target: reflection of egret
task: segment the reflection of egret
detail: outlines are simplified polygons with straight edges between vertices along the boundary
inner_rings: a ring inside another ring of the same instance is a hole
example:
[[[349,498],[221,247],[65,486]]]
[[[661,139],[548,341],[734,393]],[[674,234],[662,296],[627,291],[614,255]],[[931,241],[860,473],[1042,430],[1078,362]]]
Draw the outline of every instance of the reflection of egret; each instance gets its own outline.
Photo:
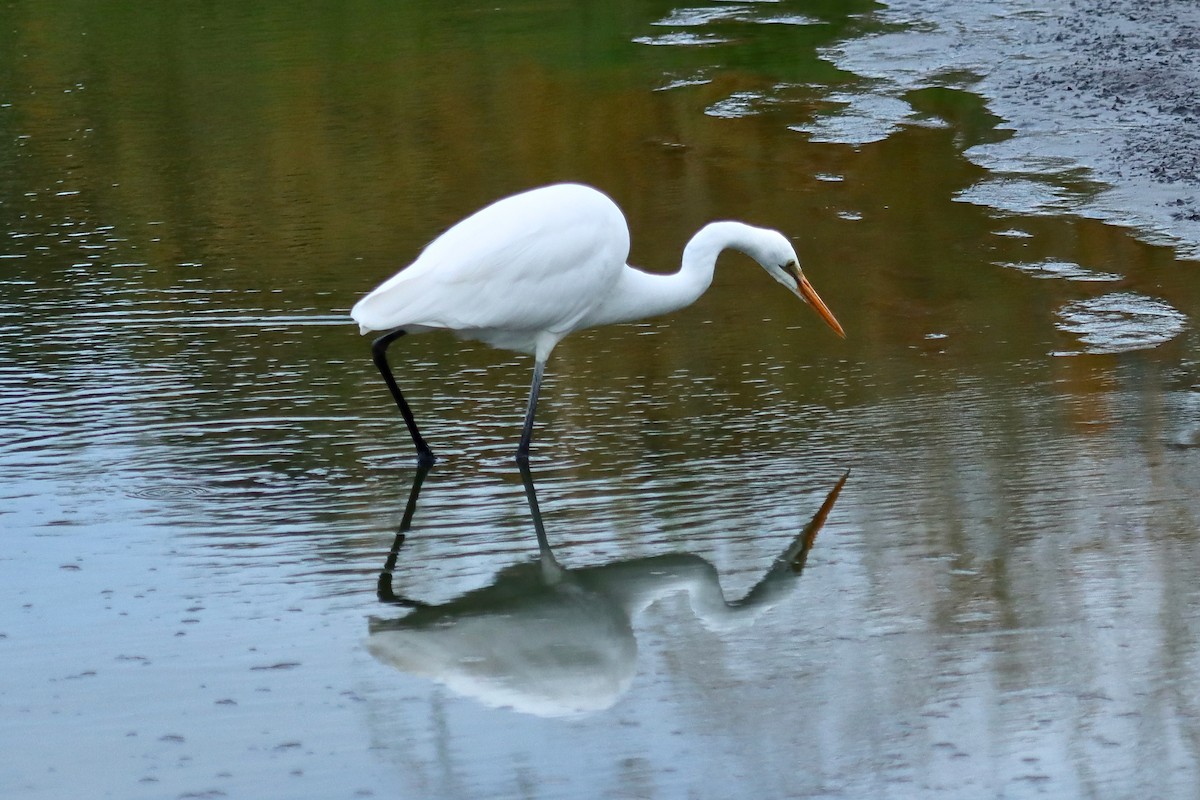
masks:
[[[527,460],[538,395],[546,361],[558,342],[573,331],[670,312],[693,304],[710,285],[718,255],[725,249],[739,250],[755,259],[770,275],[812,306],[840,336],[843,330],[801,271],[794,248],[782,233],[729,221],[710,223],[685,246],[680,271],[670,275],[649,274],[628,266],[629,232],[624,216],[611,199],[593,188],[562,183],[502,199],[454,225],[426,247],[417,260],[358,301],[350,312],[362,332],[388,332],[373,343],[373,357],[404,418],[422,463],[433,463],[433,453],[419,432],[412,413],[398,387],[385,357],[388,345],[403,334],[447,329],[464,338],[535,356],[535,369],[517,459]]]
[[[565,568],[555,559],[546,537],[531,476],[525,467],[521,470],[540,550],[539,562],[513,565],[500,572],[491,586],[473,591],[441,605],[427,605],[395,594],[391,574],[411,519],[425,471],[419,469],[403,522],[379,582],[380,599],[414,609],[397,620],[371,620],[368,648],[377,659],[410,674],[430,678],[486,704],[543,716],[571,715],[609,708],[629,687],[635,673],[637,648],[631,617],[667,595],[685,591],[698,618],[710,629],[729,629],[751,624],[760,614],[781,602],[795,587],[809,551],[845,481],[843,474],[815,516],[743,598],[729,603],[722,594],[717,571],[707,560],[692,554],[668,554],[577,569]]]

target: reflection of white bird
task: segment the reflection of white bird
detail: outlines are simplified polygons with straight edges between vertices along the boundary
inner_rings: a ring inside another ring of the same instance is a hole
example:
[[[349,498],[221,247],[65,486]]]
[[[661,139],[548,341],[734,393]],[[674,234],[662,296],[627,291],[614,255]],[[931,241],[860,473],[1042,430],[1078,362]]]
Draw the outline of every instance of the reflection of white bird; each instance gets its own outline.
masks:
[[[591,187],[560,183],[502,199],[458,223],[427,246],[416,261],[358,301],[350,312],[362,332],[387,331],[373,343],[373,358],[404,417],[422,463],[433,463],[433,453],[422,437],[389,368],[385,352],[390,343],[404,334],[444,329],[466,338],[535,356],[535,369],[517,459],[527,460],[541,378],[550,352],[567,334],[583,328],[628,321],[676,310],[694,303],[710,284],[718,255],[725,249],[739,250],[757,260],[770,275],[810,304],[841,337],[845,332],[802,273],[793,247],[781,233],[730,221],[712,222],[696,234],[685,247],[680,271],[666,276],[647,273],[628,266],[629,231],[622,213],[610,198]]]
[[[405,672],[437,681],[454,691],[494,707],[505,707],[540,716],[571,716],[610,708],[628,689],[636,672],[637,644],[631,619],[663,596],[685,591],[698,618],[709,629],[727,630],[745,626],[782,601],[796,586],[810,549],[847,477],[842,476],[808,526],[794,539],[746,596],[730,603],[723,594],[715,567],[695,554],[669,554],[577,569],[563,568],[552,555],[544,532],[530,475],[522,470],[541,554],[540,563],[512,565],[497,575],[493,584],[434,607],[398,597],[391,590],[391,572],[413,512],[421,477],[417,478],[396,544],[380,579],[380,599],[415,608],[410,614],[395,620],[372,620],[367,647],[374,657]]]

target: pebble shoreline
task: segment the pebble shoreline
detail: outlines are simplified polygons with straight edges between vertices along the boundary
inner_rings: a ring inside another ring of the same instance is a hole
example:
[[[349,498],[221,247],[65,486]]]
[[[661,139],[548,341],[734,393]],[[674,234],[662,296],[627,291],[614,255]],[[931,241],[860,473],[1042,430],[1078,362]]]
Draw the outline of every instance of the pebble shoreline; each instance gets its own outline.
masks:
[[[924,0],[888,0],[879,18],[896,28],[888,32],[850,40],[829,49],[825,55],[841,68],[873,80],[877,93],[892,98],[925,86],[952,86],[979,94],[1014,133],[1007,141],[967,148],[964,155],[1000,176],[1023,176],[1046,185],[1063,176],[1084,174],[1094,188],[1085,194],[1045,196],[990,198],[985,186],[963,198],[1015,212],[1075,213],[1131,227],[1145,240],[1174,245],[1180,258],[1200,260],[1200,3],[1187,0],[1057,0],[1051,2],[964,0],[951,5]]]

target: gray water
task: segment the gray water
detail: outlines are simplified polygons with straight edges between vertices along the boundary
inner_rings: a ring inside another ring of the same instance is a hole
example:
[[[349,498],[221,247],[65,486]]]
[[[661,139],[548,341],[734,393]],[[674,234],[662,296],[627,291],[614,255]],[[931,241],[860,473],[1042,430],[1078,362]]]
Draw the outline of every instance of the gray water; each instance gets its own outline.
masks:
[[[8,2],[0,35],[0,643],[0,791],[11,797],[1035,797],[1191,796],[1200,770],[1197,538],[1200,420],[1196,351],[1197,265],[1135,230],[1060,211],[961,200],[1004,187],[963,150],[1002,135],[982,96],[954,86],[909,96],[925,116],[854,142],[820,134],[872,87],[826,60],[828,46],[883,30],[873,5],[794,1],[681,10],[668,4],[371,4],[309,12],[286,4],[184,4],[127,10]],[[816,286],[848,331],[844,342],[742,257],[725,256],[704,299],[669,317],[577,334],[556,349],[545,384],[531,466],[550,552],[541,552],[521,476],[512,462],[531,370],[530,360],[433,333],[397,342],[391,359],[439,460],[405,521],[416,469],[410,441],[346,310],[447,226],[496,197],[557,179],[600,185],[627,211],[636,264],[672,270],[689,235],[707,220],[731,216],[788,232]],[[846,470],[850,473],[797,573],[796,545]]]

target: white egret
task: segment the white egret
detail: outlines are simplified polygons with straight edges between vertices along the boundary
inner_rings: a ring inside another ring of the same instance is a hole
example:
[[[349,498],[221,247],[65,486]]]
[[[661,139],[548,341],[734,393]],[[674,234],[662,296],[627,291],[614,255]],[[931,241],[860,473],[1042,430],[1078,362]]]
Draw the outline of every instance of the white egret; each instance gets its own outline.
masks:
[[[425,248],[418,259],[358,301],[350,312],[362,332],[387,332],[372,343],[373,357],[406,422],[422,464],[433,463],[434,455],[422,436],[387,363],[386,348],[405,333],[448,330],[463,338],[535,356],[535,369],[516,460],[527,461],[539,391],[547,359],[558,342],[575,330],[612,323],[626,322],[683,308],[697,300],[711,283],[718,254],[729,248],[751,256],[774,278],[811,305],[831,328],[844,338],[844,330],[802,273],[795,250],[782,233],[729,220],[707,224],[685,246],[680,271],[665,275],[644,272],[628,265],[629,230],[622,212],[610,198],[594,188],[576,184],[558,184],[528,191],[497,201],[454,225]]]

